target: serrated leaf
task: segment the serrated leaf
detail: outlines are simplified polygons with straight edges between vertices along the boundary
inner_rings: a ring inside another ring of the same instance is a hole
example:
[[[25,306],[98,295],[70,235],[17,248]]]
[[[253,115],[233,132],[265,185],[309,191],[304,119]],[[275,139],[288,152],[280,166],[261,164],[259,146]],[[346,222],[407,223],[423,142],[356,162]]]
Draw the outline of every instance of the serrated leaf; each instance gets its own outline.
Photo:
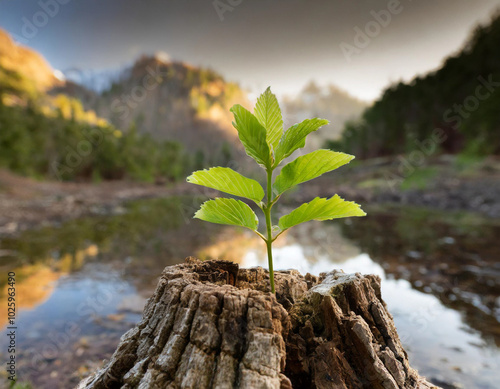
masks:
[[[285,230],[298,224],[313,220],[317,220],[321,221],[354,216],[365,216],[366,214],[360,207],[359,205],[354,202],[344,200],[337,195],[329,199],[323,198],[316,198],[310,202],[303,204],[289,214],[280,218],[279,223],[280,230]]]
[[[232,125],[237,129],[240,140],[245,148],[247,154],[251,157],[258,163],[266,167],[270,167],[271,161],[270,150],[266,140],[266,129],[262,126],[254,115],[239,104],[235,104],[230,110],[234,115],[235,120]]]
[[[276,149],[275,156],[275,166],[281,162],[281,161],[289,156],[296,150],[305,146],[306,136],[330,122],[325,119],[315,118],[313,119],[307,119],[291,127],[285,132]]]
[[[257,230],[258,224],[258,219],[256,215],[250,207],[242,201],[228,198],[215,198],[217,199],[207,201],[201,205],[201,208],[195,213],[194,217],[202,220],[218,224],[232,225],[245,227],[253,230]]]
[[[260,123],[266,130],[266,137],[268,145],[275,151],[283,134],[283,123],[282,114],[276,96],[271,91],[269,86],[265,92],[261,94],[257,101],[254,111],[254,114]]]
[[[355,157],[348,154],[321,149],[299,157],[285,166],[284,166],[273,185],[274,190],[276,195],[280,195],[287,190],[299,184],[315,178],[325,173],[333,170],[347,163]]]
[[[202,170],[194,172],[187,178],[187,182],[211,188],[230,194],[250,199],[258,203],[262,200],[265,194],[261,185],[255,180],[248,178],[229,168],[225,167],[216,167],[206,170]]]

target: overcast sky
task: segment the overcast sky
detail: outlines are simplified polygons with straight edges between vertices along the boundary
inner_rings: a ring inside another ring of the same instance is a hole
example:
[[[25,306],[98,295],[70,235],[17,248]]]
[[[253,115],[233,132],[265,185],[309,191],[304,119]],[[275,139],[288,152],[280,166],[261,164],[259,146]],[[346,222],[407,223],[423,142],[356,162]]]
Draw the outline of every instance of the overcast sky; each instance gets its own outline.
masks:
[[[172,58],[196,65],[210,66],[227,78],[255,91],[261,91],[270,84],[279,95],[296,92],[312,78],[320,83],[333,83],[362,99],[369,100],[375,99],[388,84],[400,80],[407,80],[438,67],[445,57],[459,49],[477,23],[487,20],[492,11],[500,7],[500,0],[326,0],[322,1],[290,0],[84,0],[0,0],[0,26],[13,34],[16,40],[39,51],[55,69],[65,70],[74,67],[82,69],[104,69],[122,66],[143,53],[167,52]],[[356,30],[371,34],[355,43]]]

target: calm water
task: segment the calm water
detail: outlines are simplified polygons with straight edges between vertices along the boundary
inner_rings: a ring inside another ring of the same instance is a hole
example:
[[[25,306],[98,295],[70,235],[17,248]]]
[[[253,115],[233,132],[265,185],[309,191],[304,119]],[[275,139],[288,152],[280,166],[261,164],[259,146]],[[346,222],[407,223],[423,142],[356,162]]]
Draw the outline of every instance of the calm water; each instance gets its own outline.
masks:
[[[0,268],[5,275],[7,271],[16,271],[18,300],[17,338],[19,378],[32,383],[34,388],[67,388],[78,382],[79,378],[112,353],[121,334],[139,320],[142,306],[155,287],[158,275],[165,266],[180,262],[187,256],[230,259],[244,266],[267,265],[263,243],[247,231],[194,221],[189,218],[202,200],[189,198],[138,201],[113,216],[72,221],[61,226],[26,232],[19,237],[0,240]],[[341,267],[344,271],[378,274],[382,279],[382,294],[394,318],[402,341],[409,354],[412,365],[435,383],[461,388],[497,388],[500,380],[500,270],[499,253],[500,221],[467,214],[437,214],[419,209],[368,209],[370,217],[342,221],[304,224],[278,240],[274,252],[276,269],[294,268],[315,274]],[[0,320],[0,357],[4,361],[6,346],[6,317],[3,311]],[[0,304],[6,305],[5,280],[0,280]]]

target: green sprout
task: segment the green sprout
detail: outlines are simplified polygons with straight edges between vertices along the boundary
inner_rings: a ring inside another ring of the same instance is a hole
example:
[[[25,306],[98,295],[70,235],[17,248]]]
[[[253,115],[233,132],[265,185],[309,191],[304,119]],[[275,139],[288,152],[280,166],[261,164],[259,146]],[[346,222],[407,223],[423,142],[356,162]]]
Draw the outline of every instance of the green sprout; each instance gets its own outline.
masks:
[[[304,147],[307,135],[328,124],[328,120],[316,118],[308,119],[294,125],[284,132],[282,115],[276,96],[268,89],[258,98],[253,114],[240,105],[234,105],[230,110],[234,115],[233,125],[236,129],[247,154],[255,160],[266,172],[267,183],[266,192],[258,182],[226,167],[215,167],[194,172],[187,178],[188,182],[251,200],[264,212],[266,224],[266,236],[258,231],[259,220],[255,213],[245,202],[230,198],[217,198],[204,202],[193,217],[213,223],[246,227],[263,239],[267,247],[271,292],[275,293],[272,251],[272,244],[283,232],[296,225],[313,220],[328,220],[345,217],[366,215],[357,203],[342,200],[338,195],[328,198],[316,198],[280,218],[277,226],[273,226],[271,210],[283,193],[302,183],[318,177],[350,162],[354,156],[339,152],[322,149],[300,156],[283,167],[273,182],[273,173],[285,159],[298,149]]]

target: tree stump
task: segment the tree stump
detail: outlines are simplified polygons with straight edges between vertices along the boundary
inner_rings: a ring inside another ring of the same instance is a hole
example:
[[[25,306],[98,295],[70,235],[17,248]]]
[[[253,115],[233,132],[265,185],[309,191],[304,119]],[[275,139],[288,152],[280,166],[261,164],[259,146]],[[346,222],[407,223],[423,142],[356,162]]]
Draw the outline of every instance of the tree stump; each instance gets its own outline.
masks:
[[[303,276],[294,270],[275,272],[276,296],[270,293],[268,272],[262,268],[240,269],[237,264],[225,261],[204,261],[188,258],[184,264],[167,267],[163,272],[154,295],[147,301],[141,322],[122,336],[119,346],[107,364],[78,385],[79,389],[124,388],[150,389],[165,388],[370,388],[435,388],[410,367],[406,353],[401,344],[392,318],[381,297],[379,277],[373,275],[347,274],[335,271],[316,277],[309,274]]]

